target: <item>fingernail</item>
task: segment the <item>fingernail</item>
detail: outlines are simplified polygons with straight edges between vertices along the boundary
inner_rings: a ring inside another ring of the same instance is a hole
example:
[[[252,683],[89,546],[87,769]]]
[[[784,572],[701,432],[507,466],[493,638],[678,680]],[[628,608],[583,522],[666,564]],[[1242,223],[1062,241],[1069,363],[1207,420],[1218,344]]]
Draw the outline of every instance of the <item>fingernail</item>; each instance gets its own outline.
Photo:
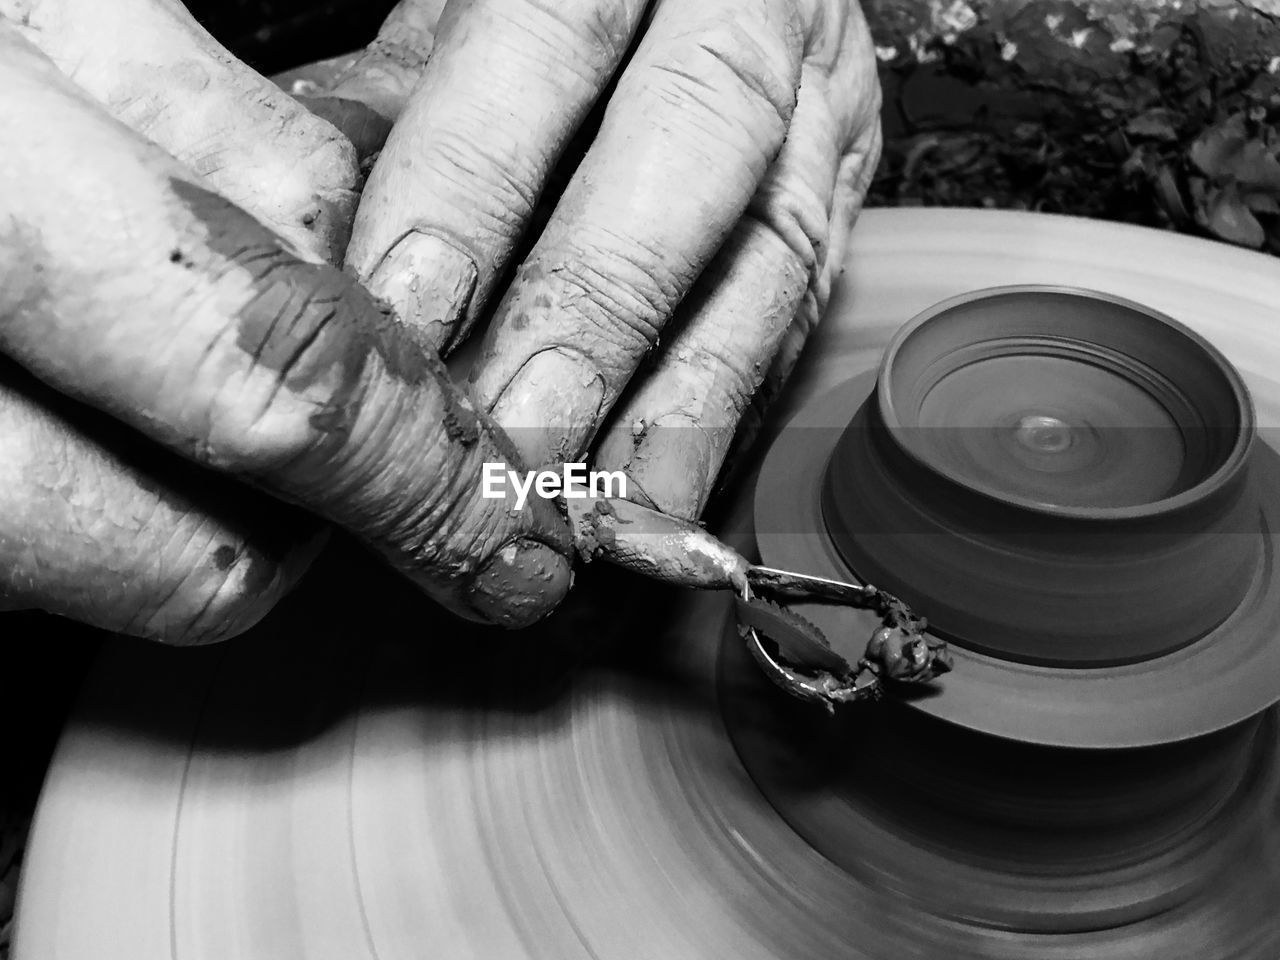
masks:
[[[526,464],[534,468],[554,468],[565,462],[575,462],[586,448],[596,428],[606,385],[595,365],[585,355],[565,347],[554,347],[539,352],[526,361],[492,406],[491,415],[512,439]]]
[[[510,628],[528,626],[550,613],[568,593],[572,579],[569,561],[549,546],[526,538],[511,540],[482,566],[467,589],[466,597],[474,611],[488,622]]]
[[[370,276],[367,285],[371,292],[388,303],[403,322],[418,329],[423,339],[439,350],[458,339],[477,284],[477,268],[471,257],[448,241],[430,234],[411,232],[397,242]]]
[[[692,520],[700,514],[719,464],[710,433],[691,416],[684,414],[666,414],[649,423],[637,425],[642,432],[632,454],[627,472],[658,509],[671,516]]]

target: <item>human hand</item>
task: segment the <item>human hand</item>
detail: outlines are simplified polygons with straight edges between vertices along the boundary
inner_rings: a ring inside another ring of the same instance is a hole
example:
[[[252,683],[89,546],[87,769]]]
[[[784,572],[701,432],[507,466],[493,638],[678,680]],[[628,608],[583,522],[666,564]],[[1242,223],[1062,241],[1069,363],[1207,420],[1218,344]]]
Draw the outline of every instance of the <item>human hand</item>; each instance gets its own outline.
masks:
[[[0,263],[0,608],[40,607],[108,628],[178,642],[208,641],[240,632],[261,616],[305,567],[326,519],[351,531],[434,597],[463,615],[506,625],[526,624],[552,608],[568,588],[570,544],[564,521],[551,503],[533,497],[522,511],[478,496],[483,462],[517,459],[508,442],[450,383],[437,356],[420,348],[359,285],[323,261],[342,219],[317,196],[315,171],[290,170],[283,161],[309,130],[341,155],[353,153],[337,133],[251,73],[219,72],[228,63],[200,46],[202,34],[165,0],[117,0],[102,10],[87,0],[0,0],[0,70]],[[295,173],[328,239],[292,217],[301,209],[255,176],[287,180]],[[190,156],[207,158],[203,178],[124,124],[160,130]],[[209,188],[218,175],[241,187],[261,219],[291,237],[287,241]],[[125,124],[109,115],[29,42],[28,35],[59,49],[67,72],[88,84]],[[241,96],[249,116],[264,102],[276,120],[248,132],[233,109]],[[79,50],[99,22],[106,51]],[[305,508],[289,508],[227,475]],[[169,78],[180,94],[173,100],[155,77]],[[224,154],[237,158],[230,171],[215,166]],[[259,168],[250,161],[261,152],[276,158]],[[289,221],[275,223],[264,203]]]
[[[820,315],[879,153],[879,94],[872,45],[860,10],[846,0],[661,0],[648,16],[641,0],[450,0],[437,26],[431,59],[371,173],[357,215],[346,264],[409,325],[446,352],[464,340],[499,296],[472,379],[475,396],[509,432],[531,467],[579,460],[594,443],[596,468],[627,470],[632,497],[687,519],[700,514],[744,409],[756,398],[776,391]],[[505,290],[502,283],[547,186],[599,97],[607,101],[599,129],[534,246]],[[610,81],[638,39],[614,87]]]
[[[42,606],[113,628],[178,640],[210,639],[238,632],[262,614],[306,565],[306,540],[315,538],[315,523],[235,484],[219,484],[175,459],[166,459],[114,422],[65,399],[9,364],[3,382],[8,422],[0,424],[12,452],[11,503],[0,507],[0,542],[6,549],[10,583],[0,590],[0,604]],[[533,501],[532,516],[508,517],[502,507],[469,512],[460,502],[460,490],[475,491],[479,461],[516,458],[482,421],[480,444],[460,451],[456,436],[422,438],[417,423],[398,447],[385,436],[395,432],[382,422],[380,441],[347,437],[339,447],[370,445],[358,466],[366,468],[340,491],[326,489],[355,465],[327,461],[339,453],[330,442],[319,466],[300,456],[316,477],[299,492],[296,477],[275,474],[271,449],[259,449],[260,436],[247,437],[230,455],[182,419],[214,414],[226,421],[227,396],[181,397],[173,410],[155,411],[145,395],[131,396],[114,381],[141,358],[155,364],[129,334],[121,311],[149,283],[175,296],[179,287],[160,275],[132,236],[117,250],[109,244],[129,228],[131,211],[97,208],[129,192],[99,178],[96,191],[84,183],[45,197],[46,203],[18,205],[15,191],[8,220],[41,233],[46,218],[67,247],[52,257],[33,256],[23,270],[53,287],[29,320],[67,303],[92,305],[84,318],[117,335],[113,348],[88,354],[81,344],[0,346],[64,392],[87,400],[191,456],[255,481],[353,529],[455,610],[477,613],[462,594],[478,569],[512,540],[542,545],[512,568],[480,579],[479,594],[490,594],[490,618],[507,624],[524,623],[550,608],[567,586],[566,538],[557,518]],[[354,153],[341,137],[228,56],[169,0],[121,0],[104,10],[86,0],[0,0],[0,9],[112,113],[200,171],[200,181],[230,196],[285,238],[289,250],[270,250],[268,264],[288,263],[286,282],[271,285],[299,292],[298,318],[334,283],[341,323],[328,316],[316,341],[340,340],[369,355],[330,383],[344,398],[349,387],[375,397],[357,413],[414,421],[413,410],[434,422],[458,400],[434,366],[406,401],[380,384],[387,374],[385,353],[416,352],[353,287],[326,271],[307,272],[308,263],[336,257],[344,247],[345,225],[357,178]],[[348,70],[343,93],[395,111],[421,65],[403,54],[415,41],[420,59],[430,47],[439,0],[404,0],[383,34],[407,42],[391,54],[376,44]],[[75,131],[102,127],[101,120],[61,78],[46,76],[14,36],[4,36],[13,72],[52,86],[53,112],[66,122],[61,135],[37,140],[41,149],[21,150],[8,166],[9,181],[57,179],[83,150]],[[821,307],[835,254],[822,255],[821,240],[796,320],[789,327],[786,304],[757,322],[785,328],[781,342],[748,344],[761,357],[777,346],[771,370],[757,396],[781,377]],[[83,277],[83,265],[49,271],[69,251],[84,259],[105,239],[112,254],[143,256],[137,269],[123,268],[115,288],[94,299],[110,268]],[[175,206],[172,190],[156,192],[155,173],[166,165],[117,130],[108,136],[124,165],[137,153],[151,182],[134,199],[158,209]],[[230,287],[225,274],[237,274],[237,258],[253,253],[251,244],[228,259],[225,250],[201,249],[202,263],[178,265],[201,274],[205,285]],[[785,150],[752,204],[767,213],[804,177],[788,176],[782,160],[795,153],[791,167],[803,165],[803,154]],[[871,170],[854,156],[843,165],[846,203],[835,203],[832,237],[839,242],[861,199],[860,187],[849,188],[849,171]],[[413,438],[426,443],[427,452],[404,491],[386,489],[410,456]],[[236,291],[208,313],[242,314],[263,300],[262,290]],[[703,424],[722,457],[737,409],[726,412],[724,426],[705,418]],[[414,497],[444,473],[449,493],[413,511]],[[61,203],[81,203],[107,223],[66,222]],[[739,286],[705,280],[699,286],[708,300],[740,293]],[[750,264],[749,255],[723,253],[707,275]],[[713,320],[686,324],[693,331],[716,332],[714,309],[688,309],[689,316],[711,315]],[[296,327],[279,334],[280,349],[301,348]],[[362,76],[382,84],[382,101],[361,90]],[[34,124],[39,111],[28,109],[12,127],[16,132]],[[157,320],[153,304],[139,311],[140,331]],[[194,183],[190,170],[166,175],[172,186]],[[872,122],[868,157],[875,158],[878,130]],[[74,328],[59,317],[60,334],[74,342]],[[299,429],[288,438],[307,446],[309,430]],[[672,464],[671,456],[652,458],[648,474],[658,474],[653,464]],[[281,244],[255,233],[252,239],[267,248]],[[389,58],[403,60],[404,70],[384,69]],[[195,311],[191,304],[177,304],[175,317]],[[184,336],[194,343],[201,334],[183,324]],[[802,127],[798,110],[790,135],[794,141]],[[509,254],[517,229],[496,254]],[[196,394],[216,385],[191,382]],[[247,220],[237,220],[237,230],[253,231]],[[66,509],[49,512],[49,503],[60,501]],[[187,223],[200,241],[201,225]],[[385,475],[368,476],[371,463]],[[580,98],[568,105],[585,112]],[[647,473],[631,465],[633,478]],[[102,370],[83,369],[101,360]],[[493,287],[494,273],[480,289]],[[706,337],[690,340],[696,350]]]

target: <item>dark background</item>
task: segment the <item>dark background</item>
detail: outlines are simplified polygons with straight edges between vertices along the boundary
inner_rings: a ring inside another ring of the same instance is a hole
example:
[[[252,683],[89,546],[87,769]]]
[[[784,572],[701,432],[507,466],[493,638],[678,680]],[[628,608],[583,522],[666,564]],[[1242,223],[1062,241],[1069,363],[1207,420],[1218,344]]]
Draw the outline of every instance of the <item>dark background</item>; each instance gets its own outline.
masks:
[[[395,5],[395,0],[233,0],[193,0],[186,4],[197,19],[240,58],[263,73],[276,73],[312,60],[322,59],[351,51],[372,41],[384,17]]]

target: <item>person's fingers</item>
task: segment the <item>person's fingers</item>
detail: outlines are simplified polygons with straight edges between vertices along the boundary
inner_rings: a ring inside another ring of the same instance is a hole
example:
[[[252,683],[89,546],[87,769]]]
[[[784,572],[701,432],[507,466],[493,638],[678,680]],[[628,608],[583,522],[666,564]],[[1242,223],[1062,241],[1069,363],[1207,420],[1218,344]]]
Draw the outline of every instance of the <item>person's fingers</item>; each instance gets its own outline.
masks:
[[[876,120],[860,131],[842,158],[835,185],[828,245],[823,263],[819,286],[822,292],[823,305],[834,281],[846,268],[850,235],[865,201],[878,166],[882,151],[882,129],[877,116]],[[873,101],[878,115],[880,98],[877,94]]]
[[[532,214],[542,188],[559,155],[622,60],[645,5],[639,0],[452,0],[443,11],[431,60],[371,172],[357,214],[346,263],[375,295],[389,302],[399,318],[444,350],[456,345],[475,322]]]
[[[0,152],[0,251],[9,267],[0,289],[0,350],[56,388],[115,416],[170,448],[294,500],[357,534],[432,595],[459,613],[507,625],[525,624],[550,610],[569,587],[571,546],[565,522],[553,502],[531,495],[520,510],[515,493],[488,499],[482,483],[485,462],[519,463],[507,439],[454,388],[440,361],[404,334],[358,284],[333,267],[297,260],[261,223],[206,188],[171,158],[98,111],[31,47],[0,25],[0,124],[22,148]]]
[[[677,331],[662,343],[655,362],[614,411],[593,459],[596,469],[624,471],[628,478],[628,497],[685,520],[698,517],[741,415],[795,314],[807,282],[803,260],[766,226],[750,218],[739,225],[683,304],[673,324]]]
[[[264,495],[188,464],[110,419],[57,395],[9,361],[0,360],[0,587],[0,610],[41,609],[109,630],[179,644],[208,643],[238,634],[256,623],[297,580],[322,542],[323,527],[314,519],[270,501]]]
[[[798,361],[808,337],[819,321],[825,308],[832,283],[845,268],[849,234],[865,199],[881,155],[882,135],[879,123],[874,123],[844,159],[838,175],[833,203],[831,238],[818,284],[807,293],[793,322],[786,332],[744,419],[753,422],[741,424],[734,447],[749,446],[750,436],[782,389]]]
[[[794,320],[784,335],[760,385],[743,414],[721,469],[718,484],[731,483],[737,466],[742,463],[760,431],[769,409],[778,397],[798,362],[810,334],[817,325],[826,307],[826,296],[836,277],[844,269],[849,232],[862,206],[880,158],[882,145],[880,124],[876,122],[845,158],[838,176],[833,205],[831,236],[819,283],[807,291]]]
[[[337,261],[344,251],[357,198],[358,167],[355,149],[339,131],[235,58],[201,27],[176,0],[0,0],[0,13],[107,110],[200,175],[209,186],[253,214],[310,257]]]
[[[553,463],[578,458],[673,311],[739,219],[785,139],[795,105],[804,40],[804,27],[791,0],[711,0],[701,3],[662,3],[609,103],[598,136],[570,182],[544,232],[501,302],[471,380],[478,399],[510,433],[531,464]]]
[[[681,306],[673,335],[663,344],[653,366],[620,403],[595,455],[596,467],[627,472],[632,490],[646,503],[672,515],[694,520],[702,511],[745,410],[759,396],[767,375],[785,377],[826,304],[833,263],[843,262],[844,241],[878,158],[878,89],[870,38],[855,10],[843,17],[830,3],[820,36],[807,46],[797,106],[785,146],[735,231]]]
[[[318,65],[313,74],[303,80],[304,69],[292,71],[288,83],[275,80],[314,113],[332,123],[351,140],[362,160],[380,151],[392,127],[421,76],[433,46],[437,24],[446,0],[400,0],[383,23],[375,40],[353,57],[345,57],[336,69],[325,69],[337,61]]]

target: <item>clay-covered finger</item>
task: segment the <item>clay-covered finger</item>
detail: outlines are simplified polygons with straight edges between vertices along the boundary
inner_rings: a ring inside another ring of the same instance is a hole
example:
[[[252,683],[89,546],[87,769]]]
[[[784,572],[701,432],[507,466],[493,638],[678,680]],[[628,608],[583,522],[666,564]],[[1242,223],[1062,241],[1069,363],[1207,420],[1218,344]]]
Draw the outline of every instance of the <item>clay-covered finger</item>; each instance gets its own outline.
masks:
[[[634,496],[667,513],[692,520],[701,514],[743,416],[764,390],[776,392],[826,305],[834,263],[842,262],[844,243],[878,158],[879,100],[873,51],[863,22],[848,17],[826,24],[824,35],[807,50],[797,105],[785,145],[731,237],[681,306],[672,335],[663,342],[652,365],[616,410],[595,454],[598,468],[626,470]]]
[[[475,321],[523,232],[556,161],[624,56],[645,4],[637,0],[453,0],[443,11],[430,60],[419,84],[392,132],[364,187],[346,263],[406,323],[420,330],[429,342],[446,349],[456,344]]]
[[[75,396],[201,463],[246,478],[353,531],[431,594],[463,615],[514,626],[546,613],[568,589],[570,544],[563,519],[550,501],[532,496],[517,509],[514,496],[484,497],[484,463],[519,465],[505,438],[453,388],[439,360],[403,333],[367,293],[334,267],[298,260],[263,225],[202,185],[170,157],[101,113],[13,32],[0,26],[0,123],[23,146],[0,154],[0,250],[10,268],[0,288],[0,350],[62,392]]]
[[[207,33],[176,0],[0,0],[0,14],[108,111],[195,171],[209,187],[232,200],[291,242],[307,257],[337,261],[344,251],[357,198],[358,169],[355,149],[339,131],[234,57]]]
[[[530,463],[555,463],[580,457],[642,358],[655,345],[665,324],[743,213],[783,143],[794,111],[805,36],[795,4],[781,0],[711,0],[696,4],[668,2],[660,5],[607,107],[599,134],[567,187],[547,227],[500,304],[472,378],[477,397],[510,432]]]
[[[103,415],[63,398],[11,362],[0,359],[0,580],[0,610],[37,609],[66,616],[104,629],[182,645],[217,641],[239,633],[256,623],[295,583],[322,542],[324,527],[313,518],[269,500],[265,495],[193,466]]]

